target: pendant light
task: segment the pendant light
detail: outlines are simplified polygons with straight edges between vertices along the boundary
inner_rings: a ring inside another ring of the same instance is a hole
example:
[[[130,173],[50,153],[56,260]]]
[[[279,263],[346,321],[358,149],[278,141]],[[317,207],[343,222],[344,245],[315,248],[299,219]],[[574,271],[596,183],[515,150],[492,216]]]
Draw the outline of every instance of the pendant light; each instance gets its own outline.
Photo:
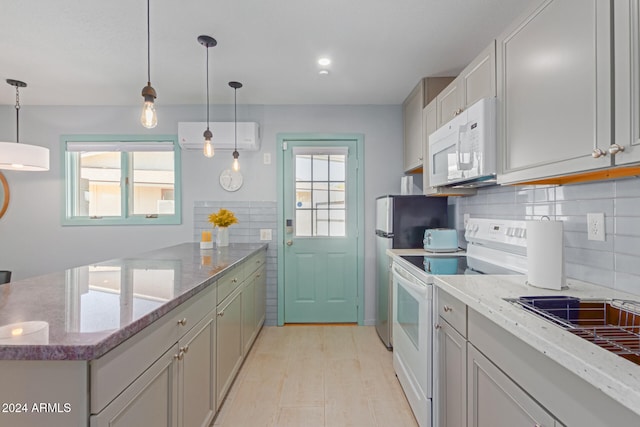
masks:
[[[25,144],[21,144],[19,140],[19,113],[20,107],[19,92],[19,88],[28,86],[24,82],[7,78],[6,82],[10,85],[16,87],[16,142],[0,142],[0,169],[18,170],[27,171],[49,171],[49,149],[40,146]]]
[[[230,87],[234,88],[234,128],[235,126],[234,132],[235,137],[234,140],[234,150],[232,154],[234,159],[232,169],[237,172],[240,168],[239,163],[239,153],[237,150],[237,89],[242,88],[242,83],[234,81],[228,83]]]
[[[156,127],[157,123],[157,115],[154,104],[157,94],[155,90],[151,85],[150,78],[150,6],[149,4],[150,0],[147,0],[147,52],[148,74],[148,81],[146,86],[142,90],[142,95],[144,99],[141,116],[141,124],[146,128],[150,129]]]
[[[212,143],[213,135],[209,128],[209,56],[208,52],[209,48],[217,45],[217,41],[213,38],[209,36],[205,35],[198,36],[198,42],[206,48],[206,80],[207,114],[207,129],[204,131],[203,136],[205,140],[203,151],[204,156],[210,158],[214,156],[214,149]]]

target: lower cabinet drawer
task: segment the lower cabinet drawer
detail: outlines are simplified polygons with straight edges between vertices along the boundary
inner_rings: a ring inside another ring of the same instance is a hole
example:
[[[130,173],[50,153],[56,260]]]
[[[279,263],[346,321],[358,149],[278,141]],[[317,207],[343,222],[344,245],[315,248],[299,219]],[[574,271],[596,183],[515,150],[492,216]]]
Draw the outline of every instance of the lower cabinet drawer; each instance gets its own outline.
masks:
[[[464,337],[467,338],[467,308],[465,304],[441,289],[437,289],[437,309],[438,315],[448,322],[452,326]]]
[[[234,268],[230,271],[226,273],[218,280],[217,289],[217,300],[218,304],[222,303],[224,299],[232,293],[245,279],[245,274],[244,267],[245,266],[241,265]]]

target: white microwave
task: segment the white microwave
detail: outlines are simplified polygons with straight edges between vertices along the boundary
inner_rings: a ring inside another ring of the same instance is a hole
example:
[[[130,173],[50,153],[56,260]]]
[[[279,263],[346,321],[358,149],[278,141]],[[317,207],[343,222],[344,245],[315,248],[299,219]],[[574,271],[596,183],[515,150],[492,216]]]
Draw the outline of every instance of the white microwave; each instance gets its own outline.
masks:
[[[495,182],[497,158],[496,147],[496,99],[492,97],[481,99],[430,135],[428,140],[429,150],[429,183],[431,187],[444,186],[474,186],[485,185]]]

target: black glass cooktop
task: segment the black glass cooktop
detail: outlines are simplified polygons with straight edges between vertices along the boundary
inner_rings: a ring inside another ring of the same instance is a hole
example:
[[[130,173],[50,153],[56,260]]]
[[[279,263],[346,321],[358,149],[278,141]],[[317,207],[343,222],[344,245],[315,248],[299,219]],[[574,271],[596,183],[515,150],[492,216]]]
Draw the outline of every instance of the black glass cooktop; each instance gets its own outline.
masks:
[[[406,255],[400,257],[430,274],[441,275],[469,274],[468,273],[467,261],[465,256],[454,256],[440,255],[436,256],[422,255]]]

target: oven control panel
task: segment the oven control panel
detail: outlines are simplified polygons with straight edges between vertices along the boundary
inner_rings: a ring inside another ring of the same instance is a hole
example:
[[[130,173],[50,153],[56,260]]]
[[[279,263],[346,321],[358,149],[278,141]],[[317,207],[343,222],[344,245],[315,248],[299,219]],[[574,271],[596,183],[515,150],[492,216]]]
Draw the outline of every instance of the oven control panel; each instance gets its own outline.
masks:
[[[469,218],[465,228],[465,238],[469,243],[484,244],[496,244],[526,248],[526,221],[495,219]]]

